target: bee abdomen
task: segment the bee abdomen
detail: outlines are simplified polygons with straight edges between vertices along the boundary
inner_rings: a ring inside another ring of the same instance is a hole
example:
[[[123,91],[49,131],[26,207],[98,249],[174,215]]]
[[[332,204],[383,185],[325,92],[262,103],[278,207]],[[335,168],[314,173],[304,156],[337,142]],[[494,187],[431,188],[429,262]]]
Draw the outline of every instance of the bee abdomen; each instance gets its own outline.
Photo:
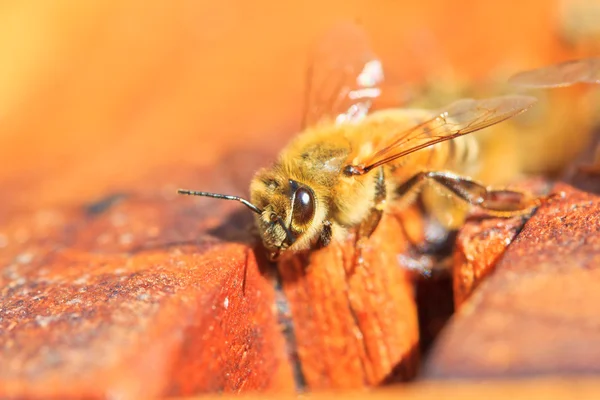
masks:
[[[443,143],[447,149],[444,165],[448,168],[466,171],[476,167],[478,163],[479,149],[479,144],[474,136],[464,136]]]

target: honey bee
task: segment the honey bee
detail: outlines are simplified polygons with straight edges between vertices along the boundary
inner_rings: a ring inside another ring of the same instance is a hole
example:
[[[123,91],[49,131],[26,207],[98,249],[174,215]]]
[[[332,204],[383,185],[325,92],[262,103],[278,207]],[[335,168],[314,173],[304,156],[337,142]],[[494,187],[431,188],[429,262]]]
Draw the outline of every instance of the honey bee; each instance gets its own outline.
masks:
[[[581,83],[600,84],[600,58],[584,58],[586,59],[571,60],[530,70],[521,72],[514,75],[508,80],[510,84],[517,86],[529,88],[553,88],[570,86]],[[580,171],[592,174],[600,174],[600,144],[596,146],[593,163],[589,165],[583,165],[578,168]]]
[[[468,134],[498,123],[525,111],[537,101],[535,97],[520,95],[512,95],[483,99],[461,99],[437,111],[421,109],[393,108],[369,112],[382,92],[383,70],[381,62],[371,51],[363,31],[353,25],[342,25],[331,31],[316,49],[310,68],[302,132],[282,151],[274,164],[257,172],[250,185],[250,201],[236,196],[179,189],[180,194],[202,196],[239,201],[255,213],[255,221],[263,243],[271,259],[276,259],[282,252],[314,249],[326,246],[333,240],[342,240],[350,229],[355,229],[360,240],[368,238],[376,229],[384,212],[389,211],[392,204],[401,206],[419,192],[432,185],[442,188],[450,195],[470,206],[478,206],[489,214],[506,217],[527,213],[539,204],[537,199],[519,191],[490,188],[465,175],[476,160],[476,142]],[[438,207],[433,202],[432,213]]]

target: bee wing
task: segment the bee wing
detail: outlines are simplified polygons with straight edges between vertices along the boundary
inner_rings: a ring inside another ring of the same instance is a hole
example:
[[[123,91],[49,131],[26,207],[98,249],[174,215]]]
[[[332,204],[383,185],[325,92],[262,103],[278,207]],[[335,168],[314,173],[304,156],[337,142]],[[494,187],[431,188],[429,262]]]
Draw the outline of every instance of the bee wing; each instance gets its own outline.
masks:
[[[525,111],[537,101],[535,97],[520,95],[509,95],[485,99],[461,99],[445,107],[432,118],[408,130],[394,133],[386,140],[367,158],[358,162],[359,170],[365,172],[396,159],[432,145],[464,135],[491,126]]]
[[[569,86],[578,83],[593,83],[600,84],[600,58],[590,58],[586,59],[574,60],[527,71],[516,74],[509,79],[509,83],[517,86],[537,88],[547,88]]]
[[[380,86],[384,79],[382,65],[380,61],[371,50],[367,37],[363,30],[351,23],[343,23],[330,30],[321,40],[319,44],[314,50],[308,70],[306,94],[303,121],[303,128],[314,125],[326,120],[334,123],[354,122],[363,118],[371,107],[373,100],[379,96],[382,91]]]

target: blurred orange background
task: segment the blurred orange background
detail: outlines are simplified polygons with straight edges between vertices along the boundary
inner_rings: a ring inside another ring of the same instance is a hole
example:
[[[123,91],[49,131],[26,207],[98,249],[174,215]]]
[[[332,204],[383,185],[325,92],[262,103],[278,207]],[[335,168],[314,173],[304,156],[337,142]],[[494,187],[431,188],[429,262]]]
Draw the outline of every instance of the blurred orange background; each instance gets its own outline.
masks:
[[[277,149],[299,128],[308,51],[323,31],[343,18],[356,21],[366,29],[392,80],[400,82],[418,82],[448,68],[469,79],[481,79],[498,70],[513,72],[573,57],[594,54],[600,35],[587,21],[599,12],[589,1],[530,0],[517,2],[353,0],[282,2],[262,0],[194,1],[103,0],[82,2],[59,0],[51,2],[1,2],[0,7],[0,116],[0,187],[3,205],[0,216],[39,207],[93,200],[107,192],[131,189],[155,191],[166,185],[184,185],[172,177],[176,170],[212,165],[229,149],[265,147],[269,152]]]

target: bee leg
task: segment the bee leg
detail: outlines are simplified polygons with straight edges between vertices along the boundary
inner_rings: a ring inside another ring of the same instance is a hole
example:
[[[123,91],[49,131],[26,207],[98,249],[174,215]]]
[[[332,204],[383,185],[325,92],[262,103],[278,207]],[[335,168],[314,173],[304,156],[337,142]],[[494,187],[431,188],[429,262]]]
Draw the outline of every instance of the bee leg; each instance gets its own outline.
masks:
[[[374,203],[366,219],[360,224],[358,238],[369,238],[375,230],[379,223],[382,217],[385,204],[387,191],[386,188],[385,177],[383,167],[380,167],[375,178],[375,190]]]
[[[449,230],[440,224],[439,222],[432,218],[428,220],[423,210],[421,217],[425,219],[427,224],[430,224],[424,229],[426,230],[424,239],[413,238],[406,228],[404,219],[400,215],[395,215],[396,220],[398,221],[409,245],[417,254],[426,255],[436,255],[450,250],[456,238],[456,232]]]
[[[331,241],[332,233],[331,223],[328,221],[323,222],[323,226],[317,242],[317,246],[318,248],[322,248],[328,246]]]
[[[373,233],[381,220],[384,210],[387,193],[384,171],[383,167],[380,167],[375,178],[375,193],[373,206],[365,220],[362,221],[358,228],[355,244],[355,258],[353,270],[358,265],[362,265],[364,261],[362,254],[362,249],[365,242]]]
[[[441,185],[461,199],[471,204],[482,208],[491,215],[502,217],[508,217],[526,214],[541,204],[540,198],[531,198],[523,192],[505,189],[489,189],[482,185],[467,178],[463,177],[447,172],[428,171],[418,173],[397,188],[397,194],[401,196],[405,195],[412,191],[417,189],[425,180],[431,180]]]

